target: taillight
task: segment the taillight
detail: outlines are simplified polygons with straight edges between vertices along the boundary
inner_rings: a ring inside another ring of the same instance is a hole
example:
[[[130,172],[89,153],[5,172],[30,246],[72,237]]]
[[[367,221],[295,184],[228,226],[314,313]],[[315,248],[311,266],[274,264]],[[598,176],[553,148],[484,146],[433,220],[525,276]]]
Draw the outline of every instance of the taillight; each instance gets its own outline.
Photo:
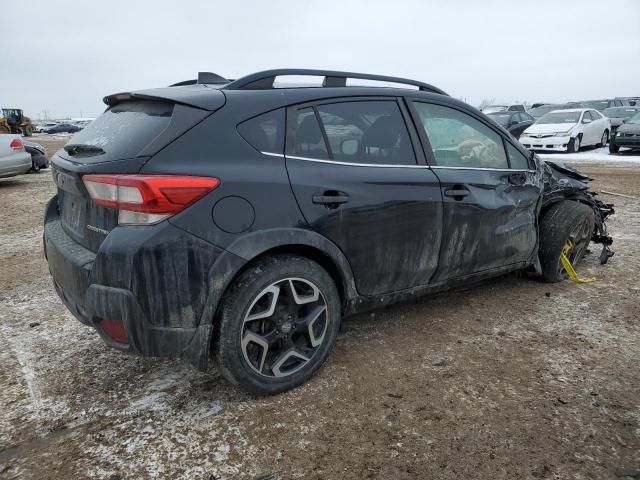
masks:
[[[120,224],[134,224],[141,225],[157,223],[181,211],[217,187],[220,183],[219,179],[211,177],[203,177],[168,175],[86,175],[82,178],[86,188],[94,203],[101,206],[118,210],[118,220]]]
[[[14,138],[11,142],[10,144],[10,148],[14,150],[20,150],[24,149],[24,145],[21,139],[17,138]]]

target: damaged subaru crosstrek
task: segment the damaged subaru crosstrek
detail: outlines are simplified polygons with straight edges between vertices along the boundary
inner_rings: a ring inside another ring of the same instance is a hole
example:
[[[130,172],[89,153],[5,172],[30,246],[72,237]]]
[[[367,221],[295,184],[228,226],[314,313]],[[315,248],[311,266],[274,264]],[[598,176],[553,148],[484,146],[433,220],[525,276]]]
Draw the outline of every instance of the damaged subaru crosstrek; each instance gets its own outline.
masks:
[[[602,262],[610,255],[605,218],[614,211],[587,190],[587,178],[569,167],[542,162],[488,117],[431,85],[407,79],[343,72],[289,69],[260,72],[232,81],[208,72],[170,87],[114,94],[104,99],[108,109],[53,156],[52,167],[57,193],[46,206],[43,244],[56,291],[67,307],[83,323],[94,327],[109,346],[139,355],[184,358],[203,371],[214,357],[226,379],[255,394],[277,393],[304,383],[318,370],[331,351],[344,316],[515,271],[526,270],[552,283],[567,276],[560,258],[563,250],[576,265],[592,240],[603,244]],[[317,89],[278,83],[288,76],[322,77]],[[354,80],[368,80],[368,86],[352,86]]]

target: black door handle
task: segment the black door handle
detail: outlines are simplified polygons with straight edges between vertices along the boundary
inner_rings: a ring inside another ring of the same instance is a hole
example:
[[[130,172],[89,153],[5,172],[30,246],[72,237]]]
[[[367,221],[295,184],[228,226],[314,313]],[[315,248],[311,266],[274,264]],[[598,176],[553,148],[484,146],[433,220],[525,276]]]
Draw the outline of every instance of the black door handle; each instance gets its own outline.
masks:
[[[523,185],[526,181],[526,177],[525,173],[521,172],[514,172],[509,175],[509,182],[513,185]]]
[[[448,197],[452,197],[456,200],[462,200],[462,199],[470,194],[469,190],[461,186],[455,186],[452,188],[448,189],[444,191],[444,195]]]
[[[312,195],[312,203],[317,204],[325,205],[329,208],[337,208],[341,204],[347,203],[349,200],[349,195],[343,192],[331,191],[326,191],[321,195]]]

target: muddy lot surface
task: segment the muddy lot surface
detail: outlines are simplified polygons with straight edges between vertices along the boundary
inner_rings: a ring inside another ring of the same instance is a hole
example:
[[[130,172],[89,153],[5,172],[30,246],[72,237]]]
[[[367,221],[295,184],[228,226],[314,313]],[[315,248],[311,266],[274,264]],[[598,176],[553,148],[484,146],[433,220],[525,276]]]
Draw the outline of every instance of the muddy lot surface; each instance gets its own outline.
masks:
[[[308,385],[272,398],[251,398],[228,385],[213,367],[205,375],[180,362],[131,357],[106,348],[95,333],[72,318],[53,292],[41,246],[43,206],[54,190],[49,171],[0,181],[0,479],[138,478],[239,479],[614,479],[618,468],[640,468],[640,284],[640,165],[601,165],[591,163],[579,167],[596,178],[593,187],[637,197],[602,197],[617,204],[617,214],[609,221],[616,253],[607,266],[599,266],[596,251],[586,258],[578,273],[597,276],[597,283],[547,285],[511,274],[464,291],[452,292],[348,319],[328,363]]]

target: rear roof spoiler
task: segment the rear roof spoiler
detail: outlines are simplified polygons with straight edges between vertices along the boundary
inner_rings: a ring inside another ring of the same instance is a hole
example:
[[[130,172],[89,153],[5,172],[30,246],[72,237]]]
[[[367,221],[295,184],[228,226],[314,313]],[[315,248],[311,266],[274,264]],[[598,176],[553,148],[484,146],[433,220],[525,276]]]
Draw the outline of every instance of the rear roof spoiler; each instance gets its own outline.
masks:
[[[149,100],[162,101],[176,103],[198,108],[203,110],[214,111],[222,107],[226,103],[226,98],[218,89],[208,87],[205,85],[195,85],[186,89],[170,87],[159,88],[129,92],[123,92],[107,96],[103,98],[104,103],[110,107],[125,101],[138,100]]]

